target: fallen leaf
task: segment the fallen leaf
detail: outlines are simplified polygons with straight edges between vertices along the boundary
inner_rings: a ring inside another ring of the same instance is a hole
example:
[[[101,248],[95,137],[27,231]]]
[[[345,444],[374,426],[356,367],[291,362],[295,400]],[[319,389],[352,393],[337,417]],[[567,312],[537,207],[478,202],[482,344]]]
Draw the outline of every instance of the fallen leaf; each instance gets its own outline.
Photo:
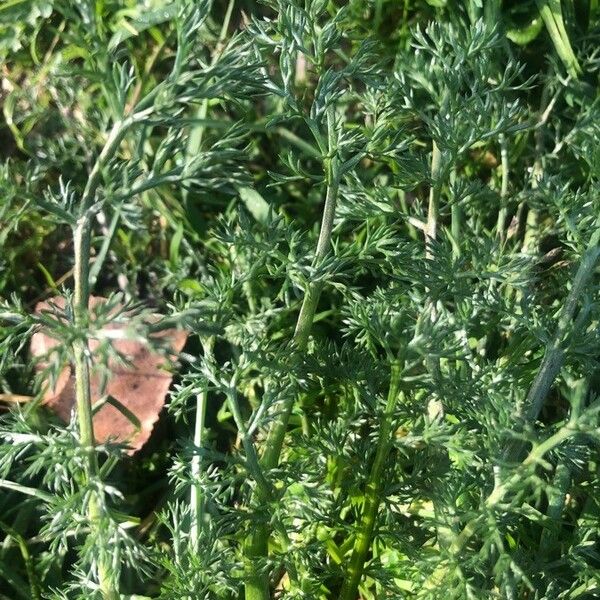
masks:
[[[103,443],[111,440],[125,443],[130,447],[128,454],[133,454],[147,442],[164,403],[173,375],[166,370],[165,357],[153,350],[148,342],[117,337],[110,342],[114,350],[127,359],[128,364],[124,365],[113,359],[108,360],[108,381],[103,381],[95,351],[101,343],[93,338],[89,340],[89,346],[94,356],[90,381],[92,404],[109,397],[117,401],[117,406],[105,401],[93,416],[94,433],[96,442]],[[76,404],[74,371],[70,365],[64,365],[53,387],[47,382],[42,402],[67,423]],[[152,340],[162,340],[174,358],[184,347],[188,333],[179,329],[165,329],[152,335]],[[61,342],[51,336],[51,332],[39,331],[32,336],[30,348],[33,357],[42,357]],[[51,304],[59,308],[64,308],[64,298],[57,297],[37,305],[35,309],[37,313],[51,309]],[[107,301],[101,297],[91,297],[89,304],[90,309]],[[125,326],[121,323],[110,323],[104,330],[124,330]],[[139,426],[134,421],[127,413],[131,413],[139,422]],[[161,315],[153,315],[153,320],[158,320]],[[38,368],[43,370],[44,364],[40,363]]]

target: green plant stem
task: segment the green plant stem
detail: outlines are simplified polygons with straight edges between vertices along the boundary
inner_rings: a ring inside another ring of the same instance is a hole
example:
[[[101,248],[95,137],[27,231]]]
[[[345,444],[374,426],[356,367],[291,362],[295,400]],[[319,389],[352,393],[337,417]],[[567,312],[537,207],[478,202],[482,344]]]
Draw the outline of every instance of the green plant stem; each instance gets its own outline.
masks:
[[[451,205],[451,225],[450,230],[453,256],[455,259],[459,257],[461,253],[460,246],[463,224],[463,213],[462,208],[459,203],[453,202]],[[456,176],[456,168],[452,168],[450,175],[450,185],[454,183]]]
[[[546,124],[555,105],[561,90],[558,90],[552,99],[549,99],[550,88],[546,84],[542,90],[538,124],[537,122],[533,132],[535,144],[535,158],[531,175],[531,186],[535,191],[539,186],[539,182],[542,178],[544,174],[544,129]],[[539,217],[538,210],[532,207],[528,208],[525,226],[523,228],[523,235],[522,252],[530,252],[537,233]],[[525,213],[526,204],[523,202],[519,210],[521,216]],[[521,228],[521,221],[523,217],[519,217],[519,228]]]
[[[236,381],[235,376],[230,383],[227,395],[228,405],[241,438],[246,455],[247,468],[256,483],[259,490],[261,499],[268,500],[272,498],[273,494],[270,484],[266,478],[260,464],[259,458],[246,427],[243,418],[237,399]]]
[[[326,196],[318,242],[313,265],[318,266],[325,257],[330,248],[336,205],[338,196],[340,175],[338,158],[333,155],[335,150],[334,133],[334,119],[333,108],[329,108],[327,117],[328,127],[328,156],[324,160],[324,164],[327,186]],[[246,540],[244,547],[244,554],[246,563],[245,600],[266,600],[270,597],[268,579],[266,574],[257,569],[256,560],[267,556],[268,550],[269,529],[266,524],[259,524]],[[324,283],[320,280],[309,282],[304,296],[291,344],[294,353],[292,360],[300,358],[306,350],[314,317]],[[278,463],[295,398],[290,395],[283,399],[281,408],[268,433],[261,465],[265,472],[275,468]]]
[[[244,421],[237,398],[237,379],[235,375],[231,380],[227,394],[227,401],[239,433],[246,456],[247,469],[251,476],[257,484],[257,497],[262,502],[272,502],[274,498],[274,491],[270,483],[266,478],[253,442]],[[285,550],[289,545],[290,541],[286,531],[279,519],[275,519],[275,526]]]
[[[95,258],[95,260],[90,270],[89,281],[92,288],[95,284],[101,271],[109,251],[117,229],[121,213],[121,205],[117,204],[114,211],[109,227],[104,233],[102,245]]]
[[[104,169],[117,151],[127,129],[133,120],[129,119],[115,123],[100,154],[93,167],[81,197],[80,215],[74,227],[74,296],[73,300],[74,326],[81,332],[88,328],[88,310],[90,291],[90,278],[89,270],[91,238],[91,210]],[[90,369],[89,360],[90,352],[86,335],[79,335],[73,343],[76,405],[80,442],[86,456],[85,481],[86,485],[91,484],[99,479],[98,463],[95,448],[92,406],[90,387]],[[118,600],[119,594],[112,581],[111,568],[101,550],[98,561],[98,579],[101,592],[105,600]],[[87,510],[92,531],[100,532],[102,519],[104,515],[104,500],[99,490],[93,490],[89,497]]]
[[[567,491],[571,483],[571,469],[566,463],[562,462],[556,466],[552,482],[552,489],[548,493],[548,507],[546,513],[547,517],[556,523],[559,521],[564,507]],[[556,541],[560,530],[560,524],[557,523],[557,529],[543,528],[539,546],[540,552],[547,552],[547,549],[554,547]]]
[[[104,146],[89,175],[87,183],[82,194],[80,215],[83,217],[93,203],[95,194],[101,181],[102,173],[108,162],[112,159],[119,147],[129,126],[136,120],[135,116],[131,116],[128,119],[116,121],[110,131]]]
[[[550,116],[563,89],[560,88],[549,101],[549,86],[544,86],[541,97],[541,102],[538,121],[534,128],[535,152],[535,158],[532,169],[531,178],[531,188],[534,190],[539,187],[539,182],[542,178],[544,174],[544,128]],[[539,218],[538,210],[532,207],[528,208],[526,202],[522,201],[518,208],[516,217],[517,223],[517,239],[522,239],[522,252],[529,252],[532,248],[537,233]],[[526,222],[523,224],[523,217],[527,213]]]
[[[500,137],[501,169],[501,180],[500,201],[501,205],[498,215],[496,233],[498,238],[503,245],[506,240],[506,232],[505,228],[507,215],[507,204],[509,173],[508,146],[506,137],[503,133]]]
[[[588,283],[594,271],[600,252],[598,245],[600,241],[600,222],[599,227],[592,235],[575,276],[569,293],[561,310],[554,336],[547,344],[541,366],[535,378],[523,403],[518,407],[518,411],[527,421],[532,422],[537,419],[550,389],[564,362],[565,355],[564,346],[576,309],[580,297]],[[516,441],[509,445],[505,453],[506,460],[515,460],[522,451],[523,443]]]
[[[425,235],[425,254],[426,260],[433,260],[433,245],[437,237],[438,222],[439,216],[439,205],[442,183],[441,179],[442,165],[442,156],[436,142],[433,140],[430,171],[431,185],[430,187],[427,220],[424,231]],[[440,379],[440,363],[438,359],[427,356],[426,361],[427,367],[435,381]],[[434,299],[430,296],[427,303],[427,310],[433,323],[437,320],[437,310]],[[454,242],[458,245],[458,239]],[[458,226],[454,222],[453,225]]]
[[[374,529],[381,498],[381,491],[384,467],[393,442],[393,417],[398,401],[403,396],[399,391],[399,386],[402,368],[398,362],[393,362],[391,369],[390,383],[387,401],[379,436],[375,457],[365,490],[363,509],[345,579],[338,600],[355,600],[364,569],[366,559],[372,543]]]
[[[541,552],[547,552],[547,548],[554,548],[561,530],[560,519],[564,508],[568,490],[572,480],[572,473],[569,461],[559,457],[554,473],[551,488],[548,493],[548,507],[545,514],[556,524],[555,528],[549,527],[543,529],[539,547]],[[583,409],[588,391],[588,383],[585,378],[575,382],[566,381],[572,394],[569,399],[571,407],[570,414],[570,420],[575,423],[580,416]]]
[[[526,418],[530,421],[536,420],[542,408],[547,395],[564,362],[564,343],[570,328],[577,306],[579,299],[593,274],[598,259],[600,255],[600,228],[593,233],[582,258],[570,291],[562,308],[554,337],[547,345],[541,367],[530,389],[521,411],[525,412]]]
[[[204,434],[208,391],[205,389],[197,394],[193,444],[195,450],[192,458],[190,467],[192,482],[190,493],[190,505],[191,517],[190,536],[193,549],[197,552],[199,548],[199,541],[204,515],[204,498],[199,481],[202,471],[202,458],[200,452],[204,445]],[[202,343],[205,355],[212,356],[212,351],[214,343],[214,337],[205,338]]]
[[[322,280],[310,282],[305,293],[292,340],[292,346],[299,355],[305,352],[307,346],[314,317],[320,296],[324,285]],[[274,468],[278,463],[287,426],[294,402],[294,397],[290,395],[284,399],[281,411],[272,426],[268,434],[265,452],[263,456],[262,463],[267,470]],[[331,173],[328,178],[331,182],[327,190],[326,198],[321,227],[314,264],[318,265],[323,259],[329,250],[339,186],[337,174],[333,174],[333,168],[329,166]]]
[[[427,219],[425,232],[426,244],[426,259],[432,259],[432,243],[436,240],[439,214],[439,200],[441,189],[441,184],[440,177],[442,165],[441,158],[441,153],[435,141],[434,140],[432,148],[431,169],[431,185],[430,189]]]
[[[98,480],[99,476],[93,428],[93,418],[90,385],[89,349],[87,338],[81,334],[73,344],[76,405],[80,442],[86,458],[85,481],[87,486]],[[89,214],[84,214],[78,221],[74,231],[74,255],[75,259],[74,278],[74,324],[82,332],[88,325],[89,281],[89,267],[91,227]],[[103,556],[104,552],[101,548],[98,563],[98,583],[104,600],[118,600],[120,596],[112,581],[111,568]],[[103,499],[100,490],[92,490],[89,496],[87,509],[91,530],[97,532],[101,531],[101,524],[104,514]]]
[[[542,442],[536,445],[526,457],[512,475],[506,480],[495,487],[486,500],[485,504],[488,509],[493,508],[499,504],[510,490],[522,479],[522,471],[532,465],[538,464],[548,452],[552,450],[577,433],[577,429],[571,427],[568,425],[562,428]]]
[[[561,0],[536,0],[538,8],[546,26],[555,48],[569,75],[575,79],[581,73],[581,68],[574,53],[566,30],[562,13]]]
[[[204,123],[200,123],[192,129],[190,133],[186,150],[186,163],[189,163],[197,157],[201,149],[205,127]],[[222,53],[224,40],[225,41],[235,3],[235,0],[229,0],[217,43],[211,55],[211,61],[210,65],[214,66]],[[196,112],[196,119],[201,122],[205,122],[208,113],[209,99],[205,97],[202,101]],[[189,194],[188,190],[184,188],[182,194],[185,202]]]
[[[191,462],[191,474],[193,481],[191,488],[191,494],[190,501],[192,517],[191,520],[191,537],[193,546],[197,551],[198,547],[199,534],[201,530],[201,526],[204,505],[202,492],[197,480],[201,473],[202,467],[202,463],[201,456],[196,452],[203,447],[203,435],[204,431],[207,399],[208,393],[204,390],[197,395],[193,443],[196,450]]]
[[[4,523],[0,522],[0,528],[6,532],[8,541],[11,537],[18,546],[24,562],[29,584],[29,592],[31,600],[41,600],[41,592],[39,582],[35,570],[35,566],[26,541],[18,532]],[[25,596],[24,590],[22,593]]]

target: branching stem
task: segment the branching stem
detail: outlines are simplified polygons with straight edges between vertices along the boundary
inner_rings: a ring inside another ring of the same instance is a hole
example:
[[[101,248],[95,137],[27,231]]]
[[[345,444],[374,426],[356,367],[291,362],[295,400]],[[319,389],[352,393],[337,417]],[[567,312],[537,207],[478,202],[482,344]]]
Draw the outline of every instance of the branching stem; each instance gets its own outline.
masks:
[[[531,466],[539,463],[547,453],[559,446],[568,439],[578,433],[577,429],[569,426],[565,426],[539,444],[535,446],[511,476],[504,481],[495,486],[493,490],[484,501],[486,512],[478,515],[469,520],[462,530],[455,538],[449,549],[449,553],[455,557],[462,551],[468,542],[475,534],[482,523],[487,517],[487,511],[494,510],[504,499],[509,492],[517,486],[522,479],[524,471],[528,470]],[[448,569],[448,565],[444,564],[433,572],[423,586],[425,590],[437,588],[443,583]]]
[[[328,134],[328,154],[324,161],[327,188],[320,232],[313,264],[316,267],[323,261],[330,248],[335,213],[339,189],[340,175],[339,162],[335,154],[334,126],[335,116],[333,107],[329,107],[327,114]],[[247,538],[244,549],[246,564],[245,600],[266,600],[270,597],[269,590],[268,577],[257,568],[256,561],[267,556],[268,550],[269,527],[260,523]],[[296,359],[302,356],[306,350],[315,313],[324,284],[321,279],[309,283],[304,296],[291,344]],[[295,398],[290,394],[284,398],[281,408],[268,433],[261,465],[265,471],[275,468],[278,464],[283,444]]]
[[[80,333],[73,344],[76,405],[80,442],[86,456],[85,485],[95,484],[100,478],[94,440],[92,405],[90,387],[90,351],[87,338],[84,334],[89,325],[88,309],[90,292],[89,277],[92,208],[104,169],[116,153],[129,125],[133,122],[132,118],[116,122],[110,132],[107,140],[91,171],[81,198],[79,217],[74,227],[74,296],[73,300],[74,324]],[[118,589],[114,587],[111,566],[101,550],[98,562],[98,579],[101,592],[105,600],[118,600],[119,595]],[[90,495],[87,508],[91,531],[101,532],[101,522],[105,512],[103,495],[100,490],[94,489]]]
[[[560,314],[555,334],[548,343],[541,366],[524,403],[520,410],[529,421],[534,421],[539,414],[549,391],[564,362],[564,351],[563,346],[579,300],[593,273],[600,254],[600,227],[592,235],[575,276],[569,293]],[[502,482],[498,483],[485,501],[486,508],[491,509],[497,506],[511,489],[521,480],[523,469],[539,462],[545,454],[578,432],[571,426],[565,426],[541,443],[535,446],[512,474]],[[449,550],[452,555],[458,554],[476,531],[484,515],[479,515],[469,521],[454,541]],[[446,570],[445,566],[436,570],[426,583],[426,587],[436,586],[442,581]],[[523,448],[521,443],[514,443],[508,447],[505,458],[509,460],[518,458]]]
[[[578,302],[593,273],[600,254],[600,227],[592,235],[575,276],[569,293],[560,313],[554,337],[549,342],[546,347],[541,367],[529,391],[523,407],[519,408],[524,413],[528,421],[536,421],[549,391],[564,362],[564,343],[574,317]]]
[[[402,367],[398,362],[393,362],[391,369],[390,384],[386,406],[381,427],[375,457],[366,486],[363,509],[350,560],[347,570],[347,575],[338,599],[343,600],[355,600],[364,569],[366,559],[372,542],[374,529],[381,498],[381,491],[384,467],[393,442],[393,417],[398,401],[402,396],[399,389]]]

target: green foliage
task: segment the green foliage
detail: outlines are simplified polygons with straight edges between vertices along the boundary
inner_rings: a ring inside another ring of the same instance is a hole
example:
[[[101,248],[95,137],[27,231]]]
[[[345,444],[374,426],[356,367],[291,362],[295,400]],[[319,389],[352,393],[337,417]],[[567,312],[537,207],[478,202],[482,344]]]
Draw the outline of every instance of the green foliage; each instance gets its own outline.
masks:
[[[0,598],[240,598],[372,599],[377,598],[591,598],[599,594],[598,528],[598,283],[600,184],[597,3],[584,1],[481,2],[276,0],[137,2],[132,1],[10,2],[0,8],[0,55],[4,58],[0,174],[0,401],[29,396],[31,401],[4,409],[0,421]],[[126,336],[146,339],[151,331],[176,326],[191,332],[166,409],[147,447],[131,457],[122,442],[93,443],[89,339],[99,340],[95,363],[120,360],[102,330],[110,324],[127,323]],[[67,361],[76,375],[77,406],[70,424],[61,424],[41,403],[44,379],[56,380]],[[60,341],[36,368],[26,349],[31,335],[42,328]],[[66,303],[35,314],[35,303],[59,293]],[[107,303],[88,311],[89,293],[107,296]],[[165,319],[148,325],[147,315],[160,311]]]

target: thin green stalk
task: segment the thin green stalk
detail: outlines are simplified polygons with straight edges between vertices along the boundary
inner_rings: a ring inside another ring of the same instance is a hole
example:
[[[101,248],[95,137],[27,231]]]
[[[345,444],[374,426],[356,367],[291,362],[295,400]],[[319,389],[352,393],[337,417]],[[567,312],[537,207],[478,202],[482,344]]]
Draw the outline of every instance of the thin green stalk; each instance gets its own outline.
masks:
[[[237,382],[235,375],[230,384],[227,396],[228,405],[231,411],[234,421],[239,432],[246,456],[247,469],[251,476],[257,484],[257,495],[260,501],[265,502],[272,502],[274,498],[274,492],[273,488],[265,475],[253,442],[244,421],[237,398],[237,392],[236,388]],[[280,520],[276,520],[275,525],[276,530],[285,549],[289,547],[290,541],[287,532]],[[294,572],[290,574],[294,577]]]
[[[89,348],[86,336],[78,336],[77,340],[73,343],[76,403],[80,442],[86,456],[85,479],[86,486],[99,478],[92,417],[92,404],[90,388]],[[79,220],[74,231],[74,254],[75,258],[74,279],[74,323],[77,328],[82,330],[87,327],[87,321],[89,297],[89,268],[91,227],[89,215],[85,213]],[[98,560],[98,583],[104,600],[118,600],[120,596],[117,589],[113,585],[113,579],[109,562],[104,555],[104,551],[101,548]],[[101,531],[101,522],[104,515],[104,500],[99,490],[93,490],[89,497],[87,509],[91,529],[97,532]]]
[[[374,529],[381,500],[381,490],[385,465],[388,456],[393,443],[393,417],[398,401],[403,396],[399,391],[399,386],[402,368],[398,362],[393,362],[391,369],[390,383],[387,401],[379,436],[375,457],[365,490],[363,511],[361,517],[345,579],[338,600],[356,600],[358,588],[361,581],[364,570],[366,559],[372,543]]]
[[[450,229],[453,257],[458,258],[461,253],[460,246],[463,224],[463,215],[462,208],[457,202],[453,202],[451,206],[451,227]],[[456,168],[452,168],[450,175],[450,184],[452,185],[456,178]]]
[[[440,174],[442,166],[441,159],[441,153],[435,141],[434,140],[432,148],[431,169],[431,179],[432,181],[430,189],[427,219],[425,232],[426,244],[426,258],[431,260],[432,256],[431,247],[437,236],[438,221],[439,215],[439,200],[441,189]]]
[[[0,528],[6,532],[8,539],[12,538],[18,546],[23,559],[29,583],[29,592],[31,600],[41,600],[41,592],[39,582],[35,570],[35,566],[26,541],[16,530],[3,523],[0,522]],[[18,590],[25,596],[27,594],[21,589]]]
[[[404,216],[409,214],[407,198],[407,193],[403,190],[397,190],[398,197],[400,208]],[[411,239],[417,240],[419,235],[416,227],[410,220],[409,216],[406,221],[406,225],[408,234]],[[424,225],[419,222],[422,227]]]
[[[501,205],[498,215],[496,232],[501,244],[504,244],[506,237],[506,232],[505,228],[508,208],[506,204],[507,203],[509,174],[508,145],[506,137],[503,133],[500,137],[501,169],[501,180],[500,201]]]
[[[427,220],[424,231],[425,235],[425,252],[426,260],[433,260],[433,244],[437,238],[437,234],[439,214],[439,203],[441,192],[442,183],[441,179],[442,163],[442,156],[437,144],[434,140],[433,142],[430,172],[431,182],[429,197]],[[426,361],[428,369],[433,376],[434,380],[438,380],[440,376],[440,364],[439,360],[431,357],[427,357]],[[430,316],[432,322],[437,321],[437,309],[433,298],[430,296],[427,302],[426,309]]]
[[[246,456],[247,468],[257,485],[261,499],[266,500],[272,499],[273,491],[270,484],[266,478],[260,464],[259,458],[251,438],[247,430],[238,401],[237,402],[236,378],[234,377],[230,383],[227,395],[227,402],[239,433]]]
[[[90,281],[90,286],[94,286],[101,271],[109,251],[117,229],[121,213],[121,205],[116,205],[109,227],[103,233],[103,242],[101,247],[96,256],[94,263],[91,268],[89,277]]]
[[[334,128],[334,112],[332,106],[327,112],[328,134],[328,155],[325,159],[325,170],[327,187],[325,203],[317,247],[313,263],[316,267],[322,262],[330,248],[336,206],[338,197],[340,176],[338,159],[333,155],[335,151]],[[256,560],[267,556],[268,550],[269,528],[264,524],[259,524],[246,540],[244,547],[244,554],[246,562],[245,600],[266,600],[270,597],[269,590],[268,577],[257,568]],[[323,286],[323,281],[311,281],[307,287],[298,318],[291,345],[295,353],[291,359],[298,358],[306,351],[315,313]],[[268,433],[261,465],[266,472],[277,467],[295,398],[290,395],[283,399],[281,408]]]
[[[90,291],[90,275],[89,271],[91,236],[91,210],[104,168],[116,153],[128,127],[133,122],[133,118],[123,121],[117,121],[111,130],[107,140],[91,171],[82,195],[80,207],[80,216],[74,228],[74,294],[73,303],[75,328],[83,332],[88,326],[88,310]],[[86,456],[85,483],[89,484],[99,479],[98,463],[95,448],[90,380],[89,349],[87,337],[80,335],[73,344],[76,405],[80,442]],[[105,600],[117,600],[119,596],[118,590],[113,585],[112,569],[102,549],[98,559],[98,581],[101,592]],[[89,497],[87,510],[92,531],[100,532],[104,513],[104,499],[99,491],[93,490]]]
[[[186,150],[186,162],[188,163],[194,160],[198,155],[202,146],[202,139],[204,134],[205,128],[204,124],[199,124],[191,130]],[[222,52],[223,46],[229,26],[233,9],[235,4],[235,0],[229,0],[217,43],[211,55],[211,67],[215,64]],[[205,121],[208,113],[209,99],[205,97],[196,111],[196,119],[202,122]],[[185,201],[188,196],[188,190],[184,188],[182,193]]]
[[[202,458],[199,452],[204,447],[204,433],[208,392],[206,389],[197,394],[196,402],[196,412],[195,417],[193,442],[195,451],[191,461],[190,467],[192,482],[190,493],[191,525],[190,530],[191,543],[194,550],[198,552],[200,535],[204,516],[204,496],[199,481],[202,471]],[[205,355],[211,355],[214,342],[214,338],[209,336],[203,344]]]
[[[544,145],[544,124],[543,115],[545,115],[550,105],[548,101],[549,90],[548,86],[544,86],[542,91],[540,111],[541,117],[539,122],[534,131],[535,147],[535,157],[531,177],[531,183],[532,189],[537,189],[544,172],[544,161],[543,157]],[[538,210],[530,207],[527,213],[526,221],[522,246],[522,251],[527,252],[531,249],[537,233],[539,217]]]
[[[522,478],[522,470],[541,461],[548,452],[552,450],[577,433],[577,429],[571,427],[568,425],[561,428],[555,433],[539,444],[535,446],[523,461],[520,466],[506,481],[495,487],[486,500],[485,504],[487,508],[492,508],[496,506],[503,500],[506,495]]]
[[[311,144],[307,142],[297,135],[284,127],[277,127],[274,131],[281,137],[291,143],[302,151],[307,156],[318,159],[322,159],[321,153]]]
[[[118,149],[123,139],[126,132],[131,124],[140,118],[142,114],[137,115],[133,115],[124,120],[116,121],[110,131],[104,146],[89,175],[87,183],[82,194],[80,215],[83,217],[93,203],[95,194],[101,181],[102,173],[107,164],[112,158]]]

